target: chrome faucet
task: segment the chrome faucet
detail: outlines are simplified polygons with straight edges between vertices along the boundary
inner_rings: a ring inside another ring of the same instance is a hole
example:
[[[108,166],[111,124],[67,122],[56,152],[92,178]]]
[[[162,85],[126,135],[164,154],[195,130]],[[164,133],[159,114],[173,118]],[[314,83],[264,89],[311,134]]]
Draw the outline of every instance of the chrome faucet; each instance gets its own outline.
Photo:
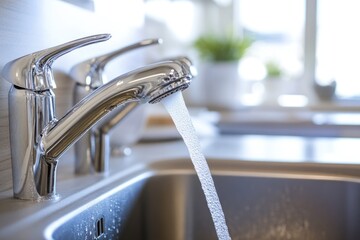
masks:
[[[111,150],[110,149],[109,131],[120,121],[130,113],[132,109],[138,105],[135,101],[134,103],[119,107],[104,119],[103,119],[90,130],[79,140],[75,144],[75,173],[80,174],[85,174],[95,172],[107,172],[109,159]],[[71,76],[76,82],[73,93],[73,101],[75,105],[78,102],[91,92],[93,91],[105,83],[104,70],[107,64],[112,60],[121,55],[133,50],[148,46],[159,44],[161,43],[161,39],[147,39],[142,41],[141,41],[119,49],[115,51],[96,57],[90,59],[77,64],[71,69],[70,74]]]
[[[73,107],[59,120],[55,116],[55,96],[52,90],[55,86],[51,66],[57,58],[79,47],[109,39],[111,35],[103,34],[84,38],[18,58],[6,64],[2,71],[3,77],[13,84],[9,91],[9,121],[13,179],[14,197],[22,199],[39,200],[56,198],[56,177],[58,161],[62,154],[102,118],[119,106],[125,106],[135,102],[148,103],[155,103],[174,92],[185,89],[189,86],[192,77],[189,60],[175,61],[165,61],[149,65],[124,74],[103,85],[83,99]]]

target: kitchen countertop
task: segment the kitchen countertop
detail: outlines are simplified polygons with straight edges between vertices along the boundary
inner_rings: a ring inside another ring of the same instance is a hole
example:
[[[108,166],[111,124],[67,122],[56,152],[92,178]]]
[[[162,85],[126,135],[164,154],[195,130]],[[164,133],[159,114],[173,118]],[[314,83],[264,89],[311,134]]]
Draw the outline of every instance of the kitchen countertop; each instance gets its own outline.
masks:
[[[143,169],[145,164],[160,160],[181,159],[188,158],[188,153],[184,143],[180,139],[169,141],[140,143],[133,147],[132,155],[123,158],[117,157],[112,157],[110,165],[110,173],[106,176],[101,174],[80,176],[73,175],[73,161],[71,151],[60,159],[58,173],[57,189],[61,196],[56,202],[51,201],[35,202],[12,199],[12,190],[0,193],[0,239],[5,239],[12,236],[26,225],[30,225],[34,222],[38,221],[65,206],[76,203],[77,195],[82,195],[87,192],[91,192],[101,188],[107,184],[110,177],[119,179],[125,174],[130,171],[134,172]],[[206,136],[201,138],[202,149],[207,159],[233,160],[263,162],[296,163],[318,163],[329,164],[335,167],[341,166],[360,172],[360,157],[357,153],[357,148],[360,144],[360,139],[354,138],[312,138],[281,136],[237,135]]]
[[[215,127],[216,131],[225,134],[237,134],[246,135],[250,134],[265,135],[280,135],[310,137],[343,137],[360,138],[360,114],[358,105],[354,105],[354,108],[334,107],[331,111],[327,108],[323,106],[325,103],[321,105],[302,107],[297,108],[273,106],[264,106],[248,107],[235,111],[211,111],[205,108],[188,108],[195,126],[201,133],[210,132]],[[164,118],[167,124],[159,126],[147,126],[144,138],[153,138],[157,136],[161,138],[161,134],[166,135],[172,134],[174,136],[178,135],[176,129],[171,125],[172,121],[167,112],[162,106],[151,106],[152,110],[149,114],[149,119],[161,120],[160,123],[164,123]]]

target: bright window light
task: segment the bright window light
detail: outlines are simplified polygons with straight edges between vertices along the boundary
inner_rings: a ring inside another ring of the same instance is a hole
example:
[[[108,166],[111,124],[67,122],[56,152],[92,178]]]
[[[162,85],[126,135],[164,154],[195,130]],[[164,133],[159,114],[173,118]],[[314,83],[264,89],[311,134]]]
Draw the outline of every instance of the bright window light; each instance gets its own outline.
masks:
[[[244,80],[253,80],[257,81],[262,80],[265,78],[267,73],[265,68],[264,63],[257,58],[251,57],[246,57],[240,62],[238,72],[239,70],[239,76]]]
[[[360,95],[360,76],[358,55],[360,55],[360,33],[358,24],[360,21],[360,1],[348,0],[318,0],[317,26],[317,70],[316,77],[319,82],[329,82],[333,79],[337,81],[337,95],[343,97],[350,97]]]
[[[179,41],[185,42],[190,40],[194,38],[195,17],[195,7],[194,3],[188,0],[169,1],[165,0],[158,1],[148,1],[145,5],[145,13],[147,17],[158,22],[162,23],[166,26],[167,30],[171,32]]]
[[[239,24],[243,30],[244,34],[250,35],[255,41],[248,54],[261,60],[265,63],[270,61],[278,63],[286,74],[291,78],[301,76],[303,69],[303,40],[305,17],[305,0],[294,0],[290,1],[286,0],[240,0],[239,7]]]
[[[302,95],[280,95],[278,98],[278,104],[283,107],[305,107],[308,103],[308,99],[306,96]]]

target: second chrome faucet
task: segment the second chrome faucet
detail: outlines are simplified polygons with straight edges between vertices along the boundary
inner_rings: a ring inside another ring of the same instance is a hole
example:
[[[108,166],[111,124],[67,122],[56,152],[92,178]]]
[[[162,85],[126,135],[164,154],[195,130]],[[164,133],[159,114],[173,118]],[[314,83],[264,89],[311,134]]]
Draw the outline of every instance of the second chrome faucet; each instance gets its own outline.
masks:
[[[110,137],[109,132],[121,121],[139,104],[136,100],[134,102],[122,105],[115,110],[89,130],[75,145],[75,173],[80,174],[86,174],[94,172],[107,172],[108,170],[109,159],[111,154],[110,143]],[[95,57],[75,65],[71,70],[70,75],[76,82],[73,93],[73,100],[75,104],[96,89],[106,83],[104,72],[105,68],[110,61],[121,55],[134,50],[148,46],[159,44],[161,43],[161,39],[147,39],[142,41],[141,41],[119,49],[110,53]],[[144,120],[138,120],[139,123]]]
[[[77,141],[91,128],[99,121],[119,107],[128,108],[135,103],[155,103],[172,93],[188,87],[192,77],[190,60],[184,58],[154,63],[122,75],[99,87],[81,100],[60,119],[55,118],[55,96],[52,90],[54,83],[51,65],[59,57],[77,48],[109,39],[111,35],[103,34],[80,39],[18,58],[8,63],[2,70],[2,74],[12,85],[9,91],[9,122],[14,194],[15,198],[36,200],[52,198],[56,197],[56,178],[58,161],[64,152]]]

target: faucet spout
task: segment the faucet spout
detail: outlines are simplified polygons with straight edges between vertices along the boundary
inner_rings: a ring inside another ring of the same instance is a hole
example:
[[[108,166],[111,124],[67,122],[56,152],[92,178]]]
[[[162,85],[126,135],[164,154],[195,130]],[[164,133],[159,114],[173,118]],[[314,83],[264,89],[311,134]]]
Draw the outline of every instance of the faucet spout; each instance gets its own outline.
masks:
[[[64,117],[52,124],[42,137],[41,144],[45,157],[52,159],[56,159],[60,157],[64,151],[68,148],[86,132],[90,128],[103,117],[117,107],[121,105],[125,105],[134,102],[144,103],[145,102],[154,103],[159,101],[164,97],[174,92],[187,88],[190,84],[192,76],[187,66],[181,64],[175,61],[169,61],[153,64],[125,74],[98,88],[73,107]]]
[[[97,124],[80,140],[75,145],[75,173],[80,174],[92,173],[94,172],[106,174],[108,172],[111,152],[110,147],[110,132],[114,130],[129,114],[135,111],[141,101],[135,101],[130,104],[126,104],[118,108],[110,114],[108,115]],[[154,91],[154,97],[149,102],[154,103],[162,99],[158,96],[164,97],[169,94],[177,88],[176,83],[172,80],[178,77],[175,73],[170,73],[165,78],[169,80],[167,88],[158,89],[158,91]],[[176,62],[185,68],[184,72],[192,73],[190,75],[195,75],[195,70],[192,66],[191,61],[186,57],[176,57],[178,58],[167,59],[166,61]],[[74,89],[74,95],[77,99],[80,96],[84,97],[84,87],[77,84]],[[142,46],[149,41],[142,41]],[[187,77],[180,77],[184,80]],[[185,85],[181,87],[187,86]]]

